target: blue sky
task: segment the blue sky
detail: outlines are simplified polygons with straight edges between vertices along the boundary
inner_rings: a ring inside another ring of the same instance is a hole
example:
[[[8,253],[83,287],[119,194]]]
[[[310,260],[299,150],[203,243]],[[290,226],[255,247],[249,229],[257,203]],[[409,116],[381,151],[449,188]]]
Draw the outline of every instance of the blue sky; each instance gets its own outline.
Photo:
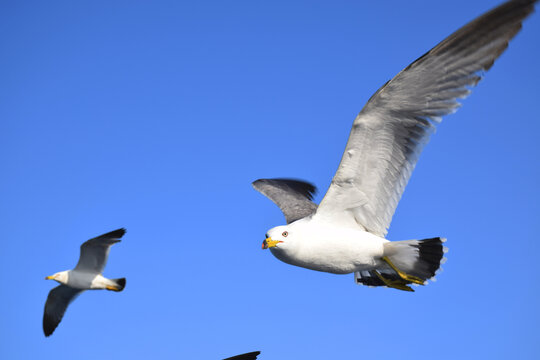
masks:
[[[215,359],[261,349],[260,359],[375,359],[538,358],[540,283],[537,278],[540,243],[537,228],[540,211],[540,158],[538,108],[539,93],[540,17],[535,14],[456,114],[446,117],[423,154],[395,214],[388,238],[392,240],[447,236],[448,260],[437,281],[412,293],[355,286],[352,275],[331,275],[288,266],[260,248],[266,230],[285,221],[277,207],[250,187],[253,180],[266,177],[293,177],[308,180],[320,188],[316,200],[320,201],[338,165],[354,117],[374,91],[404,67],[469,20],[500,3],[496,0],[402,1],[121,1],[2,1],[0,15],[0,79],[0,162],[2,166],[0,216],[2,246],[0,261],[1,298],[0,358],[13,359],[51,358],[60,359]],[[43,277],[75,266],[82,241],[122,226],[128,229],[123,241],[113,247],[104,276],[128,278],[122,293],[86,292],[70,306],[62,323],[50,338],[44,338],[41,325],[44,302],[53,284]]]

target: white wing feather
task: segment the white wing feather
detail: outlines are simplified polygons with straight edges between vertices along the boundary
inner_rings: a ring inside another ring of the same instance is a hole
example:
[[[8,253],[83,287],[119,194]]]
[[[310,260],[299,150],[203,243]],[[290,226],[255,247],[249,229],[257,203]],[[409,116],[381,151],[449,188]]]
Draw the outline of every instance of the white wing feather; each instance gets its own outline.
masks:
[[[533,11],[536,0],[513,0],[505,3],[464,26],[406,68],[375,93],[355,120],[341,162],[328,191],[318,208],[316,217],[351,226],[358,226],[379,236],[385,236],[395,210],[421,152],[442,116],[454,112],[460,105],[457,100],[468,96],[471,88],[481,79],[482,73],[490,68],[495,60],[506,48],[510,39],[520,30],[522,21]]]
[[[80,250],[80,258],[74,270],[79,271],[100,274],[102,273],[106,265],[110,249],[113,244],[120,242],[120,238],[125,234],[125,229],[119,229],[91,239],[82,244]]]

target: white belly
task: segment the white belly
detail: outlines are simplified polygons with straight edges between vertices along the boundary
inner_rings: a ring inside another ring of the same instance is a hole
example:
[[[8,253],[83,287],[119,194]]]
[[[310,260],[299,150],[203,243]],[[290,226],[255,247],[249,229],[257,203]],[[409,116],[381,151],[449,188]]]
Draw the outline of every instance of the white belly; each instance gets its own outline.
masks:
[[[272,253],[280,260],[290,264],[314,270],[338,274],[345,274],[363,270],[369,270],[378,266],[383,253],[383,245],[387,240],[361,230],[323,226],[313,226],[304,226],[297,229],[291,228],[291,238],[288,245],[287,239],[276,247],[271,248]],[[291,239],[294,233],[295,238]]]

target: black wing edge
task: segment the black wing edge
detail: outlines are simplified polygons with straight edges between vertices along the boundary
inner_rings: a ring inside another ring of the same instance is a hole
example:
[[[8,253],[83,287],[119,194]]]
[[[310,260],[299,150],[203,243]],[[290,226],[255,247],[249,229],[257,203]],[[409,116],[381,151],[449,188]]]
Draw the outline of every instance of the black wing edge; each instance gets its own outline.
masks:
[[[75,289],[65,285],[60,285],[50,291],[45,304],[43,319],[43,327],[44,335],[48,337],[53,334],[53,333],[63,318],[69,304],[84,291],[82,290]],[[52,304],[54,301],[57,303]]]
[[[238,355],[224,359],[222,360],[252,360],[257,359],[257,356],[262,352],[258,351],[253,351],[255,352],[251,352]]]
[[[125,234],[127,230],[124,228],[120,228],[107,233],[106,233],[95,238],[95,239],[102,238],[115,238],[119,239],[123,237]]]
[[[535,11],[534,5],[540,0],[510,0],[501,4],[472,20],[448,36],[435,46],[411,63],[377,90],[370,98],[366,104],[370,103],[390,82],[409,69],[418,65],[424,61],[430,55],[435,55],[446,52],[464,44],[463,37],[468,36],[477,29],[483,29],[487,23],[496,19],[499,21],[491,27],[490,32],[497,28],[508,16],[514,16],[519,19],[504,45],[498,48],[491,61],[484,64],[482,71],[486,72],[492,67],[495,61],[506,49],[510,41],[519,31],[522,27],[522,22],[531,14]],[[476,81],[478,82],[482,76],[478,76]]]
[[[124,236],[127,231],[125,228],[119,228],[119,229],[111,231],[107,233],[98,236],[87,241],[89,241],[110,239],[118,240],[115,242],[119,242],[122,237]]]

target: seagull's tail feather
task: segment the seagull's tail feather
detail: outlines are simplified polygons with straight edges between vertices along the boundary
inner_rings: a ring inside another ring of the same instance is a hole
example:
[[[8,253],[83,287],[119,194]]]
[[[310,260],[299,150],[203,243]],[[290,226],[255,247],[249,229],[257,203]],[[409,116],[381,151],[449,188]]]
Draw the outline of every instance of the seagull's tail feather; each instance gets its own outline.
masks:
[[[448,249],[442,245],[447,240],[443,238],[438,237],[422,240],[410,240],[389,242],[384,244],[384,257],[389,260],[388,262],[391,266],[404,273],[420,279],[425,282],[427,280],[433,278],[440,267],[445,260],[444,255]]]
[[[126,282],[126,278],[119,278],[115,279],[111,279],[112,281],[116,283],[117,289],[114,291],[121,291],[125,288]]]

